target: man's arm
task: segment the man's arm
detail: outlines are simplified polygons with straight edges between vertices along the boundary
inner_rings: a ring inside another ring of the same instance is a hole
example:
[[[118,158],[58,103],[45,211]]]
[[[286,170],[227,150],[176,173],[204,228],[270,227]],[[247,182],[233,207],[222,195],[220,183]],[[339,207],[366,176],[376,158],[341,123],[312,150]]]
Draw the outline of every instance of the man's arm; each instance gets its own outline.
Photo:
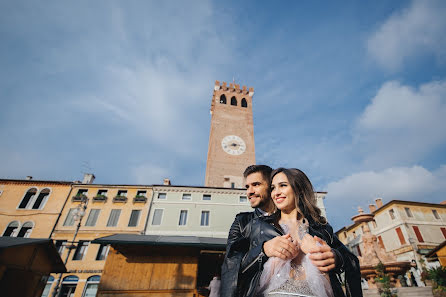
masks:
[[[226,253],[222,267],[221,274],[221,282],[220,297],[236,297],[237,295],[238,278],[240,267],[240,265],[244,255],[245,255],[249,248],[249,241],[243,236],[242,231],[240,220],[241,216],[249,214],[238,214],[235,219],[230,228],[227,243],[226,249]]]

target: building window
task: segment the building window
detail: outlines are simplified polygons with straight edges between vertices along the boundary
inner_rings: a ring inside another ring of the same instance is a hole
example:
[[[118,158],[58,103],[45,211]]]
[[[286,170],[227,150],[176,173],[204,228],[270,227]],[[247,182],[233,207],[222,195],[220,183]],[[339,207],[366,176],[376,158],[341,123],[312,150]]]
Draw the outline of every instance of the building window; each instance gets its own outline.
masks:
[[[15,236],[15,234],[19,226],[19,222],[17,221],[12,221],[14,222],[10,222],[7,227],[2,236],[7,236],[11,237]]]
[[[224,94],[220,96],[220,103],[222,104],[226,104],[226,97]]]
[[[242,203],[246,203],[247,201],[247,196],[240,196],[239,198],[239,202]]]
[[[118,190],[117,195],[117,196],[121,196],[126,197],[127,195],[127,190]]]
[[[56,240],[55,245],[56,249],[61,256],[67,243],[67,240]]]
[[[167,194],[165,193],[158,193],[158,199],[163,200],[165,200],[167,196]]]
[[[443,235],[446,240],[446,228],[442,227],[440,228]]]
[[[53,283],[54,281],[54,277],[51,276],[50,275],[46,284],[42,294],[41,297],[48,297]]]
[[[437,210],[433,209],[432,212],[435,218],[436,219],[440,219],[440,217]]]
[[[130,218],[128,225],[130,227],[134,227],[138,225],[139,218],[141,213],[141,210],[132,210]]]
[[[191,200],[191,194],[189,193],[183,193],[182,198],[182,200]]]
[[[161,225],[162,218],[163,214],[163,209],[155,209],[154,212],[152,219],[152,225]]]
[[[71,208],[68,213],[63,225],[64,226],[73,226],[75,221],[74,217],[75,211],[76,213],[76,208]]]
[[[378,242],[381,248],[384,249],[385,249],[385,247],[381,236],[378,236]]]
[[[64,296],[70,297],[74,296],[74,293],[76,289],[79,278],[77,276],[71,275],[66,277],[65,277],[62,282],[62,284],[60,290],[61,291],[59,296],[61,296],[66,297]]]
[[[117,226],[118,221],[120,216],[121,210],[119,209],[112,209],[110,213],[110,215],[107,223],[107,227],[113,227]]]
[[[231,188],[235,189],[233,188],[235,188],[235,183],[233,182],[231,182]]]
[[[241,106],[245,108],[247,108],[247,102],[245,98],[243,98],[241,102]]]
[[[87,241],[79,241],[77,247],[73,256],[72,260],[82,260],[85,254],[86,254],[87,248],[89,244],[89,242]]]
[[[33,227],[33,223],[31,222],[25,222],[22,226],[19,232],[18,233],[17,237],[21,237],[28,238],[30,234],[32,231]]]
[[[41,209],[46,202],[50,193],[50,189],[46,188],[42,190],[41,190],[39,194],[33,204],[32,209]]]
[[[108,190],[104,189],[100,189],[102,190],[98,190],[96,197],[105,198],[107,196]]]
[[[96,260],[105,260],[106,256],[107,257],[109,249],[109,245],[107,245],[101,244],[98,250],[98,252],[96,256]]]
[[[209,221],[210,211],[202,211],[201,214],[201,220],[200,225],[203,226],[209,226]]]
[[[82,196],[87,194],[88,193],[88,189],[79,189],[76,195],[77,196]]]
[[[410,209],[410,208],[405,207],[405,210],[407,217],[413,217],[412,213]]]
[[[187,210],[182,210],[180,211],[179,224],[181,226],[186,225],[187,221]]]
[[[30,203],[30,202],[32,199],[37,193],[37,189],[35,188],[30,188],[25,194],[25,195],[22,200],[18,207],[20,209],[26,209]]]
[[[84,297],[95,297],[98,289],[98,287],[100,280],[100,276],[98,275],[94,276],[92,276],[88,278],[85,286],[85,290],[83,295],[81,296]]]
[[[394,210],[392,209],[390,209],[389,212],[389,214],[392,220],[396,219],[395,218]]]
[[[418,227],[419,226],[412,226],[413,229],[418,241],[420,242],[424,242],[424,240],[422,236]]]
[[[211,195],[209,194],[203,194],[203,199],[202,200],[210,201],[211,199]]]
[[[136,196],[139,197],[146,197],[147,191],[145,190],[138,190]]]
[[[100,212],[100,209],[91,209],[85,225],[86,226],[95,226]]]
[[[237,106],[237,100],[234,95],[231,99],[231,105],[236,106]]]
[[[403,234],[400,227],[398,227],[395,229],[397,234],[400,241],[401,246],[402,245],[406,244],[406,242]]]

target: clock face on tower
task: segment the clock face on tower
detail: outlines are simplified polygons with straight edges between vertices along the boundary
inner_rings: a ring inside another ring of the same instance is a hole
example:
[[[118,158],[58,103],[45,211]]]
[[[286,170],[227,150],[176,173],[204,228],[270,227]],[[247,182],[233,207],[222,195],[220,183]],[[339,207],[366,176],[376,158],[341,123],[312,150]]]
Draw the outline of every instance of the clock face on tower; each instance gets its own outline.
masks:
[[[222,147],[225,152],[231,155],[240,155],[244,153],[246,149],[246,145],[242,138],[239,137],[235,135],[228,135],[223,138],[221,142]]]

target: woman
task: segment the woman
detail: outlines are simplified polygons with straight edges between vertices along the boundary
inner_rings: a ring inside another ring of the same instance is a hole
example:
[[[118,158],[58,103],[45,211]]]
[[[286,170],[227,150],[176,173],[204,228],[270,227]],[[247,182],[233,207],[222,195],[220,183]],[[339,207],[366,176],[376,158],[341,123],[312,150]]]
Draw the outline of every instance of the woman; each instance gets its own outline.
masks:
[[[307,176],[301,171],[297,169],[278,168],[272,172],[271,196],[278,210],[272,226],[267,224],[261,227],[265,230],[273,228],[277,231],[277,235],[290,234],[292,240],[300,246],[300,252],[296,258],[286,261],[275,257],[269,258],[264,265],[256,295],[261,296],[315,296],[320,297],[345,296],[335,272],[331,270],[328,275],[321,274],[317,268],[313,265],[307,255],[310,249],[321,242],[320,237],[333,248],[341,251],[342,255],[338,254],[345,266],[346,272],[346,288],[348,296],[363,296],[360,287],[360,276],[357,258],[346,249],[333,234],[332,228],[326,221],[316,203],[313,187]]]

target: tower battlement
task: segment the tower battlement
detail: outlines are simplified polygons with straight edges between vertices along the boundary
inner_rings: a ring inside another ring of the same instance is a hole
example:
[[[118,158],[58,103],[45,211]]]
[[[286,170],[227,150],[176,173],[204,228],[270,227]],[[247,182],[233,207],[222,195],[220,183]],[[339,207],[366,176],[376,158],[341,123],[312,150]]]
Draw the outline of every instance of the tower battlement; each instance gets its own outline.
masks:
[[[215,81],[214,91],[222,90],[225,91],[233,92],[241,94],[244,94],[249,96],[252,97],[254,93],[254,89],[253,87],[249,87],[249,90],[245,85],[244,87],[243,85],[241,89],[239,84],[229,83],[229,87],[226,81],[221,83],[219,81]]]

